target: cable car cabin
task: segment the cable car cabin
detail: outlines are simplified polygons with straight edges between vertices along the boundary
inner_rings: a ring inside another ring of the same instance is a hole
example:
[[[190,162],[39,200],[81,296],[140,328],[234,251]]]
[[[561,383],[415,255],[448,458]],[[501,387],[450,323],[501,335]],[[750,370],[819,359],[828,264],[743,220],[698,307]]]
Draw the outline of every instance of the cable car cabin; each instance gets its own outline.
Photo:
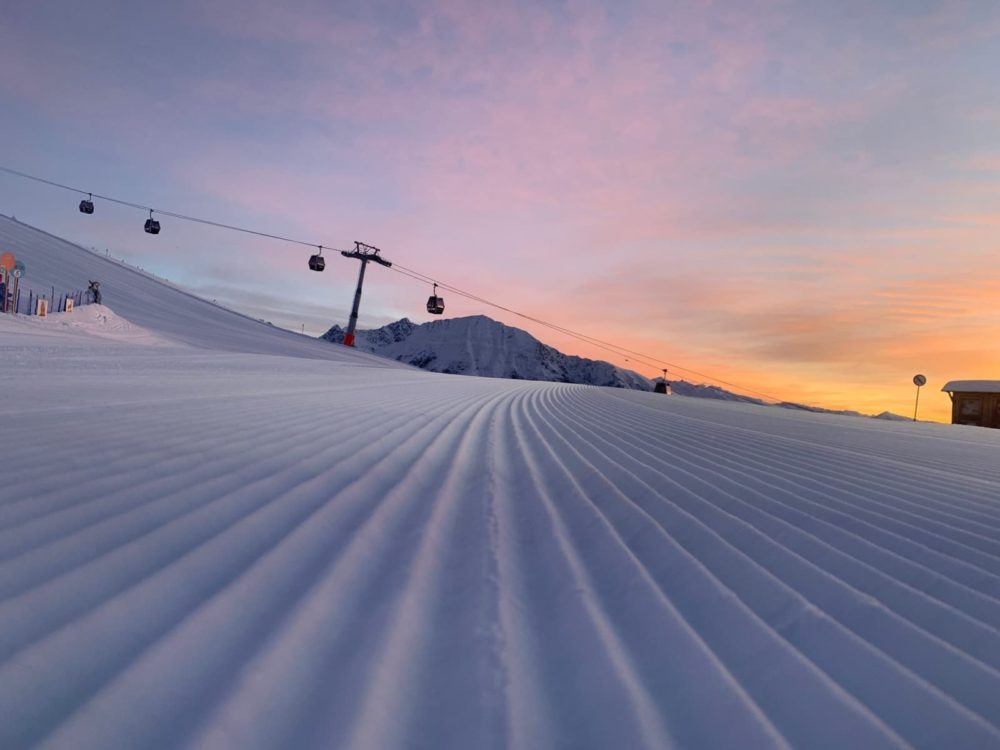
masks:
[[[325,267],[325,259],[322,255],[314,254],[309,259],[308,263],[310,270],[320,272],[324,271]]]
[[[94,214],[94,206],[92,200],[80,200],[79,207],[79,212],[86,214]]]
[[[952,423],[1000,429],[1000,380],[983,380],[979,381],[951,381],[942,386],[942,391],[947,392],[952,401]]]
[[[668,370],[665,368],[662,370],[663,376],[657,379],[657,381],[654,385],[654,392],[659,394],[672,395],[672,391],[670,383],[666,379]]]
[[[427,312],[433,314],[438,315],[443,314],[445,307],[443,298],[438,296],[429,296],[427,303]]]
[[[160,232],[160,223],[156,220],[150,218],[146,220],[144,227],[144,232],[155,235]]]

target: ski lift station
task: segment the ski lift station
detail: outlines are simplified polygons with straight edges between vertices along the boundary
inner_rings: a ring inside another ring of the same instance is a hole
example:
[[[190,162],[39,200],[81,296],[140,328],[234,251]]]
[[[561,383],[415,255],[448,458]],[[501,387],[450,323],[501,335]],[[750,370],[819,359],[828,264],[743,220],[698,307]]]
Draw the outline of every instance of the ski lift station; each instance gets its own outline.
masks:
[[[942,386],[942,391],[947,392],[952,401],[952,423],[957,424],[987,427],[1000,429],[1000,380],[969,380],[967,381],[951,381]]]

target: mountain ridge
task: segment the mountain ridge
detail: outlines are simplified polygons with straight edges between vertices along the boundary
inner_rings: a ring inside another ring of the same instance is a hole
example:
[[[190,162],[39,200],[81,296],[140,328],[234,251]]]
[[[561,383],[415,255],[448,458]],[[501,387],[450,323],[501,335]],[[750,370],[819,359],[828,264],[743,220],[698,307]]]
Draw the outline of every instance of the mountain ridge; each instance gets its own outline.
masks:
[[[566,354],[539,340],[526,331],[500,322],[483,314],[417,323],[405,317],[378,328],[356,331],[355,345],[357,349],[435,372],[500,378],[572,383],[637,390],[652,391],[655,381],[636,372],[605,361]],[[887,411],[875,416],[849,410],[835,410],[789,402],[773,404],[758,398],[737,394],[717,386],[670,380],[674,394],[703,398],[775,406],[788,409],[873,418],[893,421],[907,419]],[[319,338],[334,343],[342,343],[345,331],[336,323]]]
[[[565,354],[538,340],[526,331],[506,325],[483,315],[438,320],[417,324],[405,317],[379,328],[356,332],[356,348],[435,372],[515,379],[576,383],[650,391],[652,382],[637,373],[606,362]],[[344,330],[335,324],[321,338],[334,343],[342,343]]]

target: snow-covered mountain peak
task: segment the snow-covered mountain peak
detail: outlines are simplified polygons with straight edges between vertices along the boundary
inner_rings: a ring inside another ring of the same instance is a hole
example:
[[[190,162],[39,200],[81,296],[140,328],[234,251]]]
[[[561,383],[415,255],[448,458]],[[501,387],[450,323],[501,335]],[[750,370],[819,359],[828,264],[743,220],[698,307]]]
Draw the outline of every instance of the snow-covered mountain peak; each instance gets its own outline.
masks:
[[[436,372],[505,378],[585,384],[646,391],[652,390],[654,381],[640,374],[605,361],[567,355],[540,341],[526,331],[502,323],[484,315],[440,319],[420,324],[404,318],[376,329],[357,331],[356,344],[358,349]],[[763,400],[735,393],[718,386],[671,380],[672,390],[677,395],[747,403],[766,404]],[[783,402],[776,405],[786,409],[854,416],[866,416],[853,411],[833,410],[791,402]],[[343,341],[344,330],[335,324],[321,337],[336,344]],[[877,417],[881,419],[906,419],[886,412]]]
[[[357,332],[356,346],[361,349],[436,372],[531,380],[577,383],[644,390],[652,389],[652,382],[638,374],[602,361],[567,355],[539,341],[526,331],[509,326],[483,315],[475,315],[416,324],[406,318],[376,329]],[[343,339],[344,329],[335,325],[322,338],[339,344]]]

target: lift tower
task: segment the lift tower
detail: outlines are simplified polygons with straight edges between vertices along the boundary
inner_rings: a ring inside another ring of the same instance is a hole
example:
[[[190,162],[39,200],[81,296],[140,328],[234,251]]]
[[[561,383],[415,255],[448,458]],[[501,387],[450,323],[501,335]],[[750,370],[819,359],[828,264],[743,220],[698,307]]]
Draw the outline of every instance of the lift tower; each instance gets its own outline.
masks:
[[[366,267],[369,261],[373,261],[387,267],[391,267],[392,263],[379,255],[380,249],[355,240],[355,249],[351,251],[340,251],[344,257],[357,259],[362,261],[347,330],[344,337],[343,345],[353,347],[355,340],[355,333],[362,290]]]

